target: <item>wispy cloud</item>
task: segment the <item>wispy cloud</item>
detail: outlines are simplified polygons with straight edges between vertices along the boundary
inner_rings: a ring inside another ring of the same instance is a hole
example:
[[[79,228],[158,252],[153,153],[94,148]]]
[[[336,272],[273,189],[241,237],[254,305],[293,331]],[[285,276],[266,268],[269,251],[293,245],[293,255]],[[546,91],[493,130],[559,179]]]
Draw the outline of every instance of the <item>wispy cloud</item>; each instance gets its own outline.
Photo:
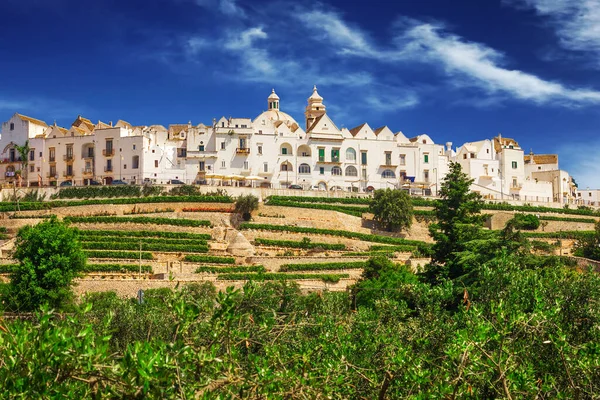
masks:
[[[209,10],[217,10],[221,13],[229,16],[233,16],[245,18],[246,14],[244,10],[237,4],[236,0],[195,0],[195,3],[200,6]]]
[[[535,10],[537,14],[549,18],[549,22],[555,27],[557,35],[562,46],[570,50],[574,50],[586,52],[596,52],[600,56],[600,0],[505,0],[504,3],[519,7],[523,7]],[[596,65],[600,66],[600,62]]]
[[[16,112],[33,115],[41,115],[52,116],[52,118],[70,118],[79,114],[88,114],[90,111],[86,106],[55,98],[50,99],[43,97],[30,97],[26,99],[16,98],[0,98],[0,112],[14,113]]]
[[[597,161],[597,158],[589,155],[600,154],[600,139],[592,142],[578,142],[563,145],[555,150],[561,155],[559,160],[561,169],[567,170],[575,179],[578,184],[580,189],[591,188],[596,189],[600,189],[600,165]]]

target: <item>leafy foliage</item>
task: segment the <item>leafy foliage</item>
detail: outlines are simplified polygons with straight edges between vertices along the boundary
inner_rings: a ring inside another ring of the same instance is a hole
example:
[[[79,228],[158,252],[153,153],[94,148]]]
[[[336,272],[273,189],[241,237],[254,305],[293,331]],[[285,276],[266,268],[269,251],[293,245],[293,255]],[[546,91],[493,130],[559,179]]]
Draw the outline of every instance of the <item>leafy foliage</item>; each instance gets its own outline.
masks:
[[[259,205],[258,198],[253,195],[249,194],[247,195],[243,195],[238,197],[235,203],[235,212],[240,213],[245,221],[249,221],[251,218],[251,212],[257,210]]]
[[[317,242],[312,242],[310,238],[305,237],[301,241],[279,240],[267,239],[261,238],[257,238],[254,240],[257,245],[270,246],[287,247],[291,248],[312,249],[319,248],[325,250],[345,250],[346,246],[343,244],[336,244]]]
[[[207,263],[228,264],[235,264],[235,257],[208,256],[210,255],[189,255],[189,254],[184,257],[184,261],[189,262]]]
[[[337,283],[340,279],[349,277],[349,274],[299,274],[277,273],[258,273],[254,274],[248,273],[227,273],[227,274],[218,274],[218,280],[248,280],[260,282],[262,281],[277,280],[319,280],[331,283]]]
[[[540,218],[532,214],[515,214],[514,218],[508,222],[513,224],[514,228],[518,229],[533,230],[537,229],[540,225]]]
[[[102,250],[84,250],[85,254],[90,258],[107,259],[131,259],[135,260],[140,258],[144,260],[150,260],[154,259],[152,253],[148,252],[131,251],[109,250],[104,251]]]
[[[35,226],[25,226],[18,232],[14,255],[15,259],[20,262],[12,271],[8,298],[11,308],[26,311],[34,310],[45,303],[51,307],[60,307],[70,300],[72,296],[71,287],[72,281],[85,266],[86,258],[78,239],[78,232],[55,218],[52,218]]]
[[[280,266],[280,271],[311,271],[332,270],[359,269],[364,268],[366,263],[361,261],[356,262],[339,262],[317,263],[308,263],[288,264],[284,264]]]
[[[582,238],[576,243],[575,248],[575,255],[595,260],[600,261],[600,222],[597,222],[595,226],[595,230],[594,234]]]
[[[154,217],[128,217],[106,216],[98,216],[96,217],[66,217],[63,219],[67,222],[78,223],[128,223],[147,224],[164,225],[183,226],[194,227],[211,226],[210,221],[202,220],[181,219]]]
[[[372,200],[369,207],[370,211],[374,214],[374,220],[378,225],[383,227],[389,231],[395,231],[407,229],[412,225],[413,213],[413,209],[410,197],[407,192],[400,190],[393,190],[388,188],[375,190]]]

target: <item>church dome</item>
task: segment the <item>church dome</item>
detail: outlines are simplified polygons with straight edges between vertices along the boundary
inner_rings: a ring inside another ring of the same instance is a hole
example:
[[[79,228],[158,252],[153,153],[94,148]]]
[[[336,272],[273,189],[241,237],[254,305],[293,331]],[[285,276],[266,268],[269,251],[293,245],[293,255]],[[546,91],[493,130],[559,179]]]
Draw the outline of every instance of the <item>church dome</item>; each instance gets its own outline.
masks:
[[[268,100],[280,100],[279,96],[276,94],[274,89],[272,89],[272,92],[268,98]]]

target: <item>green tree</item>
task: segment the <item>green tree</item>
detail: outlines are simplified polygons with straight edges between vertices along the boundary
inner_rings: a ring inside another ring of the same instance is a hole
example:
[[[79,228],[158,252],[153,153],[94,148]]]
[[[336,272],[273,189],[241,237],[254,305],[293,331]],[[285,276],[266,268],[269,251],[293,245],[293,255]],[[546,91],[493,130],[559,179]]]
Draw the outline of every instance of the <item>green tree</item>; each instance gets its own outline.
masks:
[[[251,213],[257,209],[259,204],[256,196],[250,194],[248,195],[243,195],[238,197],[235,204],[235,212],[240,213],[245,221],[249,221],[251,218]]]
[[[26,140],[23,146],[14,145],[21,159],[21,174],[22,178],[26,180],[28,187],[29,185],[28,176],[28,172],[29,154],[31,149],[29,144],[29,140]]]
[[[36,309],[41,305],[45,304],[58,309],[72,298],[71,282],[85,266],[86,258],[78,238],[78,231],[53,217],[35,226],[25,226],[18,232],[14,256],[19,262],[11,275],[11,280],[8,291],[8,299],[10,307],[16,310],[27,311]]]
[[[575,246],[575,250],[574,255],[600,261],[600,222],[597,222],[595,226],[595,234],[591,236],[583,238],[578,241]]]
[[[399,190],[393,190],[389,189],[380,189],[375,191],[373,198],[370,204],[370,210],[374,215],[374,219],[378,225],[389,231],[408,229],[412,225],[413,213],[413,206],[409,195],[405,191]]]
[[[473,182],[463,171],[459,163],[453,162],[450,166],[450,170],[441,185],[440,194],[441,199],[436,202],[435,207],[436,223],[429,226],[430,236],[436,241],[432,247],[432,262],[426,273],[431,281],[435,281],[445,277],[452,279],[466,273],[457,261],[458,254],[466,249],[466,243],[481,237],[481,224],[484,218],[480,213],[483,203],[479,194],[470,191],[470,187]]]

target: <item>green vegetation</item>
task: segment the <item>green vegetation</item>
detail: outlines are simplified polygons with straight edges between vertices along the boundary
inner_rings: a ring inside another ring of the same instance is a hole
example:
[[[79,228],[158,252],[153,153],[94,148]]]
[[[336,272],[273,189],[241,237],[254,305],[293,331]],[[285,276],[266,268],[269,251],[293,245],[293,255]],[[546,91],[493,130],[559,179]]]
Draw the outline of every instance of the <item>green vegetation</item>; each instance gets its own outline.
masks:
[[[54,217],[35,226],[25,226],[17,233],[17,239],[13,256],[19,262],[12,270],[10,283],[8,289],[7,299],[10,310],[29,311],[37,309],[42,305],[47,305],[51,307],[60,307],[71,301],[72,297],[71,285],[73,280],[85,266],[86,258],[78,239],[78,232]]]
[[[596,231],[558,231],[554,232],[522,232],[523,237],[532,238],[558,239],[570,239],[579,240],[587,238],[593,237]]]
[[[235,257],[208,256],[210,255],[186,255],[183,260],[187,262],[204,263],[227,264],[235,264]]]
[[[361,217],[364,212],[368,212],[368,207],[358,207],[335,205],[319,203],[299,202],[288,201],[282,200],[276,200],[271,198],[266,205],[273,206],[279,206],[301,208],[315,209],[335,211],[341,212],[350,215],[354,216]]]
[[[377,225],[388,231],[398,231],[407,230],[412,225],[413,213],[413,207],[411,201],[410,196],[406,191],[389,189],[383,189],[375,190],[372,200],[369,207],[369,211],[373,213],[373,218]]]
[[[256,265],[252,266],[237,266],[233,267],[227,266],[204,266],[198,267],[195,271],[195,273],[230,273],[251,272],[262,273],[266,271],[265,267],[261,265]]]
[[[122,185],[114,186],[108,185],[110,186],[93,186],[77,187],[61,188],[55,197],[62,199],[79,199],[102,198],[127,197],[140,197],[142,194],[141,187],[136,185]]]
[[[181,239],[166,238],[146,237],[113,236],[85,236],[80,233],[81,242],[92,242],[97,243],[101,242],[136,243],[139,245],[140,241],[144,244],[161,244],[184,245],[200,245],[207,246],[207,240]]]
[[[275,273],[259,273],[255,274],[241,273],[231,273],[227,274],[218,274],[218,280],[244,280],[260,282],[261,281],[286,280],[319,280],[330,283],[337,283],[341,279],[350,277],[348,274],[297,274]]]
[[[200,220],[195,220],[175,218],[145,217],[127,217],[105,216],[99,216],[95,217],[65,217],[63,221],[74,223],[132,223],[143,224],[166,225],[178,226],[197,227],[207,227],[211,226],[210,221]]]
[[[595,230],[593,234],[585,237],[580,238],[575,247],[574,255],[600,261],[600,221],[595,226]]]
[[[311,242],[310,238],[305,237],[300,241],[281,240],[277,240],[258,238],[254,240],[255,244],[259,245],[268,246],[287,247],[291,248],[312,249],[318,248],[325,250],[345,250],[346,246],[343,244],[336,244],[316,242]]]
[[[299,233],[316,234],[337,236],[360,240],[370,242],[394,244],[410,244],[415,245],[423,244],[424,242],[388,236],[384,236],[347,231],[339,230],[312,228],[283,225],[258,224],[254,223],[242,223],[239,228],[241,230],[247,230],[251,229],[258,230],[279,231]]]
[[[541,215],[538,217],[540,220],[551,221],[572,222],[579,223],[596,223],[596,220],[592,218],[588,218],[566,217],[561,217],[549,216]]]
[[[359,261],[357,262],[339,262],[317,263],[308,263],[288,264],[284,264],[280,266],[280,271],[284,272],[291,271],[313,271],[347,269],[360,269],[365,266],[365,262]]]
[[[536,216],[532,214],[515,214],[512,220],[509,221],[508,224],[512,224],[515,229],[536,230],[540,225],[540,219]]]
[[[114,237],[149,238],[154,237],[158,238],[179,239],[185,239],[203,241],[211,240],[211,235],[202,233],[173,232],[161,231],[132,231],[102,230],[80,230],[80,238],[87,238],[92,237],[94,238],[107,236],[108,237]]]
[[[108,272],[123,273],[139,273],[140,269],[140,266],[136,264],[116,264],[113,263],[109,264],[88,264],[84,267],[82,271],[88,273]],[[141,265],[141,273],[153,273],[153,268],[149,265]]]
[[[258,199],[256,196],[250,194],[248,195],[243,195],[238,197],[235,203],[235,212],[241,214],[244,220],[248,222],[251,218],[251,213],[257,209],[259,204]]]
[[[150,260],[154,259],[152,253],[148,252],[123,251],[117,250],[110,251],[94,250],[85,250],[85,254],[86,254],[88,258],[96,258],[101,259],[105,258],[116,259],[131,259],[135,260],[140,258],[146,260]]]
[[[116,241],[112,242],[98,241],[82,241],[82,247],[87,250],[140,250],[144,251],[165,252],[199,253],[204,253],[208,252],[208,245],[192,244],[157,243],[142,242],[140,246],[140,242]]]

